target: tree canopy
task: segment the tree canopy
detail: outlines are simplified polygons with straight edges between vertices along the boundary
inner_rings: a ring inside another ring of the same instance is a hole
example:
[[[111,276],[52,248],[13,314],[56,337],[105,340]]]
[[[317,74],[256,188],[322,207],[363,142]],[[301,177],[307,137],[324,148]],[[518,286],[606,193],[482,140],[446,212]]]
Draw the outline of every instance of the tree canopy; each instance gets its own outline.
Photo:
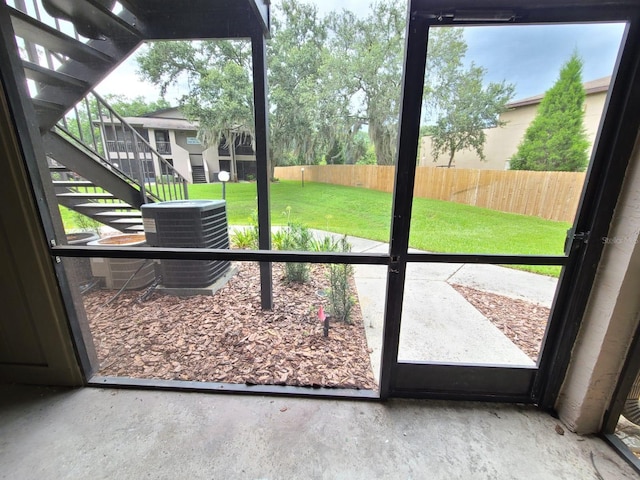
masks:
[[[346,10],[321,17],[315,6],[299,0],[282,0],[274,4],[271,37],[267,44],[270,127],[270,151],[273,164],[282,165],[370,161],[369,147],[361,134],[367,132],[378,164],[393,164],[396,156],[406,21],[406,5],[393,0],[379,0],[373,3],[367,16],[358,16]],[[160,86],[163,95],[169,86],[179,81],[187,81],[190,91],[180,99],[180,105],[187,117],[200,123],[200,135],[206,145],[214,144],[222,138],[230,139],[234,132],[253,133],[253,101],[251,81],[251,54],[249,41],[206,41],[194,42],[158,42],[151,44],[138,58],[140,77]],[[472,105],[455,109],[455,129],[451,117],[442,126],[442,131],[458,133],[463,117],[470,112],[476,115],[466,123],[487,125],[496,116],[497,106],[507,95],[507,87],[482,88],[482,68],[475,67],[465,73],[456,52],[467,51],[461,33],[438,35],[437,30],[457,31],[457,29],[435,29],[433,67],[428,76],[426,91],[439,93],[425,97],[428,102],[434,102],[433,111],[449,112],[446,102],[458,101],[464,93]],[[459,136],[455,143],[443,143],[441,151],[454,151],[479,144],[479,138]],[[451,85],[446,98],[443,92],[442,85]]]
[[[374,3],[369,14],[364,18],[359,18],[350,12],[333,13],[330,18],[331,29],[333,33],[329,46],[330,56],[330,66],[336,91],[341,93],[346,102],[343,107],[347,114],[346,132],[355,134],[362,125],[367,125],[369,136],[374,145],[377,163],[383,165],[394,164],[401,90],[406,13],[404,5],[396,1],[388,0]]]
[[[109,95],[105,95],[105,99],[114,109],[119,114],[126,117],[137,117],[163,109],[170,108],[171,106],[167,100],[161,98],[155,101],[148,102],[142,95],[132,98],[121,95],[107,94]]]
[[[515,170],[562,171],[584,171],[588,162],[588,154],[589,143],[584,126],[584,103],[586,95],[582,79],[582,59],[574,52],[570,59],[563,65],[557,81],[545,94],[540,104],[535,118],[525,132],[524,138],[510,162],[510,169]]]
[[[442,28],[435,31],[429,40],[425,89],[425,113],[428,118],[434,118],[435,122],[427,129],[432,139],[432,150],[434,162],[443,154],[449,155],[447,166],[451,167],[457,152],[466,149],[474,149],[481,160],[485,160],[484,149],[486,138],[484,129],[501,125],[498,115],[505,110],[505,105],[514,95],[514,86],[505,82],[484,84],[485,70],[472,62],[467,68],[462,64],[467,48],[463,38],[463,31],[459,28]]]

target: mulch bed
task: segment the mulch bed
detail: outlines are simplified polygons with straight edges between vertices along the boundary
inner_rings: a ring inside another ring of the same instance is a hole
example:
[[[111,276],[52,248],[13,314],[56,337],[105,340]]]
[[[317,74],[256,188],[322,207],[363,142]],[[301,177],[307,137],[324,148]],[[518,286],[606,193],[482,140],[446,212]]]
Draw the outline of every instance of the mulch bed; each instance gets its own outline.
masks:
[[[111,290],[99,290],[86,293],[84,301],[100,364],[99,375],[157,379],[246,384],[281,385],[359,389],[376,389],[360,309],[354,308],[351,324],[332,322],[328,339],[323,336],[323,325],[316,314],[320,304],[327,310],[327,300],[316,293],[327,287],[325,267],[312,264],[311,280],[304,284],[285,284],[283,264],[273,264],[273,311],[261,311],[259,269],[257,263],[242,263],[235,265],[239,270],[215,296],[178,297],[155,292],[145,301],[140,301],[143,291],[125,291],[110,304],[105,305],[116,293]]]
[[[455,284],[451,286],[497,327],[515,344],[533,360],[537,361],[550,312],[549,308],[528,302],[482,291],[460,285]]]
[[[239,270],[215,296],[178,297],[155,292],[145,301],[141,301],[144,291],[125,291],[107,306],[115,294],[114,290],[96,290],[85,294],[84,302],[100,364],[99,375],[125,377],[226,383],[369,389],[377,388],[372,372],[361,312],[357,303],[352,314],[352,325],[332,320],[329,338],[323,337],[323,325],[316,316],[320,304],[328,311],[327,299],[317,294],[327,287],[326,267],[312,264],[310,282],[303,284],[287,284],[284,280],[284,264],[273,264],[273,311],[262,311],[260,303],[260,279],[258,263],[239,263],[234,266]],[[550,309],[539,305],[457,285],[452,286],[532,359],[537,360]],[[351,287],[354,297],[356,291],[352,281]]]

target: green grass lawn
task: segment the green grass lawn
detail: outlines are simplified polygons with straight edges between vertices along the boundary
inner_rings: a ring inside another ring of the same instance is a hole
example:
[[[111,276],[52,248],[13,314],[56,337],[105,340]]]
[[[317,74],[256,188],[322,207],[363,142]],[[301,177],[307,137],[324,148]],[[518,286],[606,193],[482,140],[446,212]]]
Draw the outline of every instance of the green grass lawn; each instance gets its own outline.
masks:
[[[449,202],[419,198],[414,198],[410,244],[414,248],[435,252],[467,253],[528,254],[562,254],[565,235],[571,224],[546,220],[535,217],[506,213]],[[359,188],[316,183],[305,183],[304,188],[298,181],[282,181],[271,185],[271,208],[273,225],[284,225],[287,221],[286,210],[290,207],[291,219],[311,227],[385,242],[389,241],[392,194]],[[229,223],[233,225],[247,225],[252,212],[256,209],[256,183],[231,183],[226,186],[227,211]],[[221,199],[221,184],[198,184],[189,186],[190,199]],[[522,268],[550,275],[557,275],[560,267],[524,267]]]
[[[414,198],[410,245],[417,249],[435,252],[556,255],[563,253],[563,245],[569,223],[551,221],[529,216],[507,213],[450,202],[420,198]],[[391,217],[391,194],[367,189],[306,182],[303,188],[299,182],[289,180],[271,184],[271,208],[273,225],[284,225],[288,222],[287,211],[290,210],[291,221],[302,223],[310,227],[385,242],[389,241]],[[257,192],[255,183],[231,183],[226,186],[227,210],[229,225],[249,225],[252,213],[257,209]],[[194,199],[220,199],[222,195],[221,184],[198,184],[189,186],[189,198]],[[549,275],[557,276],[561,268],[550,266],[523,266],[520,268]],[[67,209],[60,207],[65,228],[69,229],[76,228],[73,217]]]
[[[75,224],[71,210],[63,206],[59,206],[59,210],[61,215],[64,227],[66,232],[78,228]]]

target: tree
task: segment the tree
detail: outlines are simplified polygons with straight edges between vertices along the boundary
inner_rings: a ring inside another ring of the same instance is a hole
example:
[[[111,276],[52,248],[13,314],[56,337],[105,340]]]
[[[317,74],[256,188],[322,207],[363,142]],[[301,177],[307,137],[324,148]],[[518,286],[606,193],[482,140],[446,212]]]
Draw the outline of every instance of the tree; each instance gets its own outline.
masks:
[[[335,120],[327,111],[326,91],[320,79],[320,72],[325,58],[324,43],[327,34],[325,24],[318,16],[316,7],[293,0],[283,0],[275,10],[272,22],[272,38],[268,45],[268,77],[270,89],[270,150],[272,165],[294,163],[313,164],[320,159],[322,150],[327,151],[332,145],[331,136]],[[206,145],[213,145],[223,139],[228,142],[235,136],[245,134],[253,135],[254,125],[250,43],[245,41],[204,41],[200,42],[158,42],[151,45],[147,51],[138,57],[139,75],[160,87],[163,95],[169,86],[186,77],[190,86],[190,92],[179,100],[186,117],[199,122],[201,138]]]
[[[281,164],[283,159],[287,157],[294,160],[296,164],[317,164],[325,153],[333,147],[336,127],[336,110],[331,100],[332,95],[330,83],[324,82],[324,67],[326,60],[326,42],[328,33],[326,21],[318,16],[317,6],[293,0],[282,0],[276,7],[272,20],[272,38],[268,45],[268,62],[269,98],[271,109],[270,124],[271,132],[270,145],[272,157],[276,164]]]
[[[396,156],[406,20],[406,6],[394,0],[377,0],[365,19],[348,11],[334,12],[325,18],[319,17],[316,7],[297,0],[283,0],[275,5],[272,20],[272,37],[268,44],[267,55],[270,113],[270,152],[273,165],[313,164],[321,161],[355,163],[366,149],[359,134],[366,130],[374,149],[377,163],[381,165],[393,164]],[[251,83],[251,60],[249,43],[241,41],[203,41],[199,42],[160,42],[152,44],[138,59],[139,72],[143,78],[161,87],[161,92],[180,79],[186,79],[191,91],[179,101],[187,117],[200,123],[200,135],[207,146],[223,138],[230,140],[234,134],[253,131],[253,101]],[[429,46],[433,51],[427,91],[436,93],[427,100],[434,103],[433,111],[450,112],[441,105],[462,97],[460,89],[473,95],[480,93],[488,109],[500,100],[490,96],[502,93],[494,89],[479,89],[477,81],[483,71],[476,66],[471,71],[475,77],[455,83],[462,71],[461,61],[466,48],[460,29],[435,29]],[[495,111],[479,112],[481,99],[474,97],[474,122],[488,124],[495,115]],[[478,144],[479,140],[471,138],[456,142],[455,149]],[[462,110],[455,114],[455,120],[465,118]],[[445,89],[450,97],[443,98]]]
[[[186,78],[191,90],[179,100],[181,109],[187,118],[198,121],[200,125],[199,135],[206,146],[216,146],[223,138],[229,144],[238,132],[251,134],[254,128],[253,113],[253,95],[251,87],[251,65],[250,44],[245,41],[203,41],[199,42],[178,41],[176,42],[154,42],[145,52],[137,57],[139,73],[143,78],[159,86],[163,96],[168,87]]]
[[[406,6],[394,0],[383,0],[374,3],[368,16],[361,20],[350,12],[335,13],[329,18],[333,33],[330,46],[331,57],[330,61],[331,69],[334,73],[334,82],[337,86],[335,98],[347,100],[344,104],[349,112],[344,116],[347,120],[344,132],[350,134],[345,140],[346,145],[353,145],[354,137],[363,125],[367,125],[368,134],[374,146],[378,165],[389,165],[394,163],[396,154],[403,60],[404,35],[406,19]]]
[[[583,107],[586,95],[582,80],[582,61],[575,51],[571,57],[563,66],[555,85],[545,93],[535,118],[525,132],[524,138],[510,162],[510,169],[515,170],[560,171],[584,171],[588,162],[587,152],[589,144],[584,127],[584,112]]]
[[[448,155],[447,167],[451,167],[457,152],[466,149],[474,149],[481,160],[485,160],[484,153],[484,146],[486,139],[484,129],[501,125],[498,115],[505,110],[505,105],[513,96],[514,86],[503,82],[483,85],[485,70],[473,63],[465,69],[462,62],[467,48],[462,35],[462,29],[456,28],[436,29],[429,43],[427,70],[425,86],[425,110],[427,117],[435,118],[435,124],[429,126],[429,133],[432,138],[432,152],[435,163],[441,154]]]
[[[107,94],[104,98],[118,114],[124,117],[137,117],[160,110],[170,108],[171,106],[167,100],[161,98],[157,100],[149,102],[142,96],[138,96],[131,99],[123,95],[119,95]]]
[[[89,95],[79,103],[65,117],[65,128],[71,136],[94,148],[99,155],[104,155],[103,146],[99,140],[102,134],[98,121],[99,115],[110,116],[104,108],[99,108],[96,97]],[[123,95],[108,94],[103,97],[116,113],[124,117],[132,117],[139,116],[169,107],[169,103],[162,99],[156,101],[148,102],[141,96],[130,99]]]

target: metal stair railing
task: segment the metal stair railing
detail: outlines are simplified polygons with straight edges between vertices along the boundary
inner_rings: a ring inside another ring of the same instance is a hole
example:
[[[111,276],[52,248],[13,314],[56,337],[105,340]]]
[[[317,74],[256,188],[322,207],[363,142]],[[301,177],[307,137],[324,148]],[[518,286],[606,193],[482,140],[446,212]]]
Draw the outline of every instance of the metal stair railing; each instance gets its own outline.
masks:
[[[132,127],[101,97],[92,90],[73,106],[50,104],[52,108],[59,109],[60,120],[53,129],[73,143],[93,153],[92,157],[113,173],[124,179],[141,192],[141,203],[188,198],[187,181],[149,142]],[[69,77],[59,72],[72,59],[65,53],[73,41],[81,42],[83,49],[77,46],[71,49],[75,55],[87,56],[104,66],[115,60],[91,48],[88,44],[92,40],[79,33],[73,23],[50,15],[50,10],[62,2],[49,0],[1,0],[12,8],[31,18],[44,28],[48,28],[63,34],[51,43],[57,45],[53,50],[45,43],[16,36],[21,58],[35,79],[28,80],[29,92],[36,105],[47,109],[48,101],[42,102],[39,97],[42,90],[48,87],[50,81],[68,83],[67,87],[85,89],[90,85],[82,80]],[[123,6],[114,0],[89,0],[93,4],[112,14],[117,21],[116,12]],[[111,133],[116,141],[119,134],[124,142],[115,149],[120,151],[115,158],[111,154],[107,138]],[[69,36],[69,42],[61,39]]]
[[[99,158],[106,167],[117,172],[131,181],[141,191],[142,204],[157,201],[180,200],[188,198],[188,182],[145,138],[108,104],[104,98],[92,91],[63,117],[55,128],[71,141],[87,149]]]

